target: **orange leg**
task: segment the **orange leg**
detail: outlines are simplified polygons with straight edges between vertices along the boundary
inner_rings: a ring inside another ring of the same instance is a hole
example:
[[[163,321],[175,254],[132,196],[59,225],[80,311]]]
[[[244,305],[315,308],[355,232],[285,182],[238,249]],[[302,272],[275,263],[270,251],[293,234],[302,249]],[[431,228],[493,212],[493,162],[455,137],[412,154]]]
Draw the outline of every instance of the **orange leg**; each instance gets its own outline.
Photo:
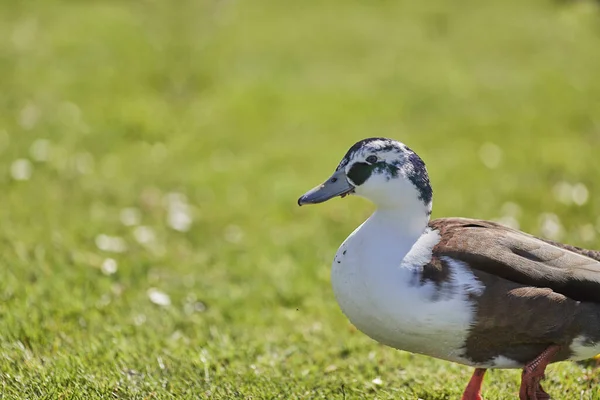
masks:
[[[547,366],[550,362],[552,358],[561,348],[559,345],[551,345],[536,358],[524,367],[523,371],[519,395],[520,400],[549,400],[550,396],[544,391],[539,382],[544,378],[544,373]]]
[[[461,400],[483,400],[480,393],[482,384],[486,369],[482,368],[476,368],[462,396]]]

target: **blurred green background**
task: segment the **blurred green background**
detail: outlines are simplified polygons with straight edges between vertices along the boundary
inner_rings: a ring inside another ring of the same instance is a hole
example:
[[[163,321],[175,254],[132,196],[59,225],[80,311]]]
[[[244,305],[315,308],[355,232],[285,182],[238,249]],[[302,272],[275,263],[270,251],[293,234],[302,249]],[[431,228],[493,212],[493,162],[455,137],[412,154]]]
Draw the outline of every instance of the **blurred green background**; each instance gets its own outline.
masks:
[[[337,308],[329,283],[329,266],[339,244],[374,208],[356,197],[300,209],[295,204],[299,195],[329,176],[349,146],[367,136],[389,136],[405,142],[426,160],[435,192],[434,215],[497,219],[535,234],[600,249],[600,10],[596,2],[539,0],[397,1],[315,0],[296,1],[150,1],[2,0],[0,4],[0,390],[1,398],[49,398],[382,399],[457,399],[472,372],[469,368],[385,348],[356,331]],[[549,367],[547,390],[560,398],[600,399],[598,372],[590,365],[566,363]],[[483,394],[489,399],[516,398],[520,371],[493,371],[487,376]]]

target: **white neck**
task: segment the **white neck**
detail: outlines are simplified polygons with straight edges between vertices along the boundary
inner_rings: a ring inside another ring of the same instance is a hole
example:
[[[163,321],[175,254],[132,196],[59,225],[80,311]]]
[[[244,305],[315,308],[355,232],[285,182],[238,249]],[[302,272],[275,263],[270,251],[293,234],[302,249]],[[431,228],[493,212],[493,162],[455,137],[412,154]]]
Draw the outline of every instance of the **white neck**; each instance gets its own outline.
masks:
[[[420,197],[420,193],[412,183],[408,179],[398,178],[385,181],[383,176],[379,175],[372,178],[363,185],[355,188],[356,195],[363,197],[375,204],[377,210],[370,219],[376,218],[379,224],[388,226],[396,236],[400,236],[406,238],[411,236],[415,240],[421,235],[427,226],[431,212],[432,207],[432,203],[425,204]]]
[[[357,232],[370,254],[387,254],[389,265],[399,265],[405,256],[410,250],[414,244],[422,235],[427,227],[429,220],[429,213],[430,207],[425,206],[420,200],[410,204],[403,204],[402,207],[379,207],[363,225]]]
[[[398,208],[378,208],[373,214],[370,219],[377,221],[378,225],[388,234],[397,238],[407,239],[411,238],[415,240],[419,238],[426,228],[429,221],[429,215],[424,209],[420,210]]]

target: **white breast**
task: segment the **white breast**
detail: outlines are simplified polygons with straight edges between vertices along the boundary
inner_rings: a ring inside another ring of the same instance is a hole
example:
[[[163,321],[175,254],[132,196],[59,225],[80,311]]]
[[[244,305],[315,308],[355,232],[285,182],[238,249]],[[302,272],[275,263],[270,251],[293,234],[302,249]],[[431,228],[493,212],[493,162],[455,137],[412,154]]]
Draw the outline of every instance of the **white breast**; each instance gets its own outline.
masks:
[[[461,356],[466,337],[473,320],[474,308],[468,297],[469,293],[480,294],[484,287],[461,262],[448,260],[452,270],[451,277],[444,288],[444,296],[435,296],[437,290],[433,283],[420,284],[416,270],[431,258],[432,247],[440,240],[437,232],[428,230],[416,240],[391,234],[386,236],[385,222],[375,214],[360,227],[342,244],[335,257],[332,270],[332,284],[336,298],[343,312],[357,328],[375,340],[395,348],[456,362],[468,364]]]
[[[584,336],[579,336],[574,339],[570,346],[570,349],[572,353],[570,360],[583,360],[592,358],[600,353],[600,343],[594,343],[589,340]]]

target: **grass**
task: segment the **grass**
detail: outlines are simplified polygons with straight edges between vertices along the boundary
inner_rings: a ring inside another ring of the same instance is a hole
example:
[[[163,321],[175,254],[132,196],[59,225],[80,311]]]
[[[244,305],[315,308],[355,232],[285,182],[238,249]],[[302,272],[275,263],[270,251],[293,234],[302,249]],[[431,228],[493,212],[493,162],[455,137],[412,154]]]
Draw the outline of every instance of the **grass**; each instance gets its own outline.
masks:
[[[517,219],[524,230],[592,248],[600,248],[600,78],[600,11],[595,3],[530,0],[446,2],[328,0],[295,2],[257,1],[0,1],[0,398],[86,399],[103,398],[159,399],[202,398],[227,399],[457,399],[472,372],[469,368],[385,348],[356,331],[340,312],[329,285],[329,266],[338,245],[373,209],[359,199],[336,200],[318,207],[297,208],[296,197],[328,176],[351,143],[368,136],[392,136],[408,144],[426,160],[435,190],[434,215]],[[551,365],[546,389],[560,398],[600,399],[599,373],[587,364]],[[519,371],[492,371],[486,378],[484,395],[489,399],[516,398]],[[569,184],[579,187],[573,203]]]

